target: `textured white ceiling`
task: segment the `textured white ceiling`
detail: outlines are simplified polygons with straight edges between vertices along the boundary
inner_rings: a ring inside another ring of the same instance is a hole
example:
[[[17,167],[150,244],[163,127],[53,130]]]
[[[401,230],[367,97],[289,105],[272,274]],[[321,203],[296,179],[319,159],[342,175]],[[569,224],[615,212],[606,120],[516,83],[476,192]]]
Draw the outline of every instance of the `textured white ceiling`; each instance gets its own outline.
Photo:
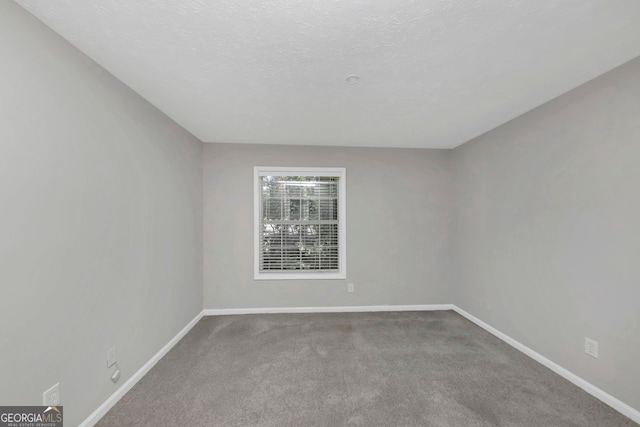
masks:
[[[17,0],[21,5],[203,141],[397,147],[455,147],[640,54],[640,0],[629,0],[181,0]],[[344,80],[353,73],[361,77],[359,85],[347,85]]]

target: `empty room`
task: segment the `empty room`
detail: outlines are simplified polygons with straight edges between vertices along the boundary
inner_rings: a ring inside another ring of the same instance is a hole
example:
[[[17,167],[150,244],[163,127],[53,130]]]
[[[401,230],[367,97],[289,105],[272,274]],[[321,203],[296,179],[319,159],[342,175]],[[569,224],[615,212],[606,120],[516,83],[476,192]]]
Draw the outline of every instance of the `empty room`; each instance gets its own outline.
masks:
[[[636,0],[527,1],[452,0],[0,0],[0,427],[121,426],[640,426],[640,3]]]

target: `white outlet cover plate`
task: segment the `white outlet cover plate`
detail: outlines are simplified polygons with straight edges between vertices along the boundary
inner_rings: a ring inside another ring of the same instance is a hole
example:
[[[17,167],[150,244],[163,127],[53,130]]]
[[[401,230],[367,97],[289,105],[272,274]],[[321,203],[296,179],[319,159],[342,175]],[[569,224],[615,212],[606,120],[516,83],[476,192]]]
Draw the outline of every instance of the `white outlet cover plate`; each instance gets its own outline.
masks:
[[[60,403],[60,398],[59,383],[57,383],[49,389],[43,393],[43,406],[58,406]]]
[[[585,338],[585,353],[595,358],[598,358],[598,342],[589,338]]]

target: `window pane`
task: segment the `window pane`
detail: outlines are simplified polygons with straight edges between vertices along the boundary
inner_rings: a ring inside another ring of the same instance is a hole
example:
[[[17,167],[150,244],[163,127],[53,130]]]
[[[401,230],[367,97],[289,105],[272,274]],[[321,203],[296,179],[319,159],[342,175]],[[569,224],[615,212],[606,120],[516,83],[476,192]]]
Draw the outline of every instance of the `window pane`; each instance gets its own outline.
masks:
[[[339,177],[317,176],[273,176],[260,176],[260,205],[261,209],[260,222],[261,238],[259,270],[264,271],[340,271],[339,252],[338,193]]]

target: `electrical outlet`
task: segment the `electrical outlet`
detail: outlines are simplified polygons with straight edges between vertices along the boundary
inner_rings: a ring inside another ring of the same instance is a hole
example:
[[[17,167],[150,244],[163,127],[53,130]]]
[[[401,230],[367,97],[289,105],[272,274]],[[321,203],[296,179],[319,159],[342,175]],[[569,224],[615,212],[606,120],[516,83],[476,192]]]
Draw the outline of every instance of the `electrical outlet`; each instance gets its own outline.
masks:
[[[43,406],[58,406],[60,403],[60,398],[59,383],[57,383],[49,389],[43,393]]]
[[[107,366],[108,368],[114,365],[117,361],[117,349],[118,348],[114,347],[110,349],[109,348],[107,355]]]
[[[593,340],[589,338],[585,338],[585,353],[597,359],[598,357],[598,342]]]
[[[354,283],[349,283],[348,286],[348,291],[349,293],[353,293],[354,291]]]

